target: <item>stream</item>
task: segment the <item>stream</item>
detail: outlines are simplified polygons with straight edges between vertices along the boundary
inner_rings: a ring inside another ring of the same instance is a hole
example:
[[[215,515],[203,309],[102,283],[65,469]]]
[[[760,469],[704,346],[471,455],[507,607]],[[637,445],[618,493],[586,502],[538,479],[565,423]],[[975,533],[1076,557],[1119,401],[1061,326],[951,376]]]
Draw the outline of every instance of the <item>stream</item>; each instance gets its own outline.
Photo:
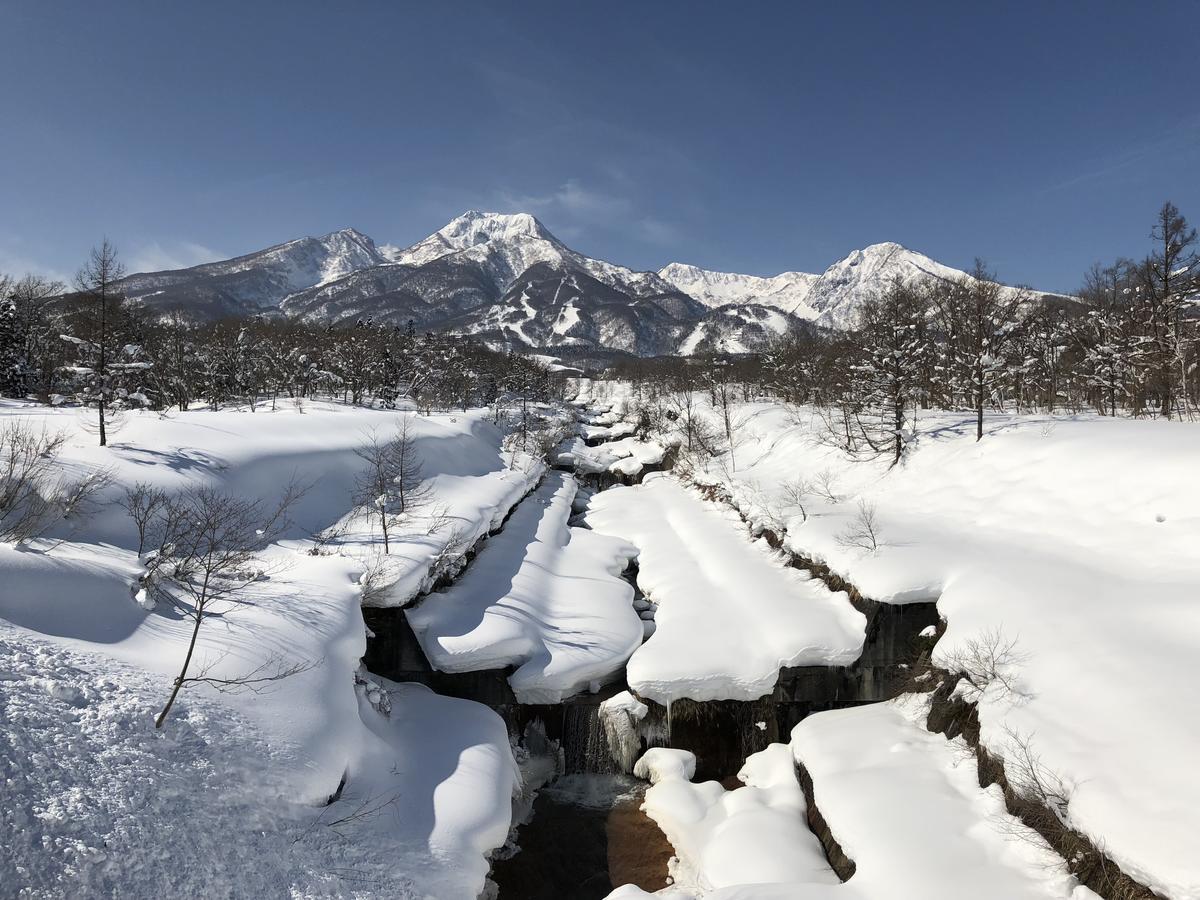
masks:
[[[451,674],[432,670],[401,608],[365,608],[363,614],[371,634],[363,661],[370,671],[396,681],[420,681],[439,693],[483,702],[500,714],[522,749],[536,756],[544,771],[557,773],[540,789],[509,844],[494,855],[491,877],[501,900],[587,900],[604,897],[619,885],[632,883],[652,892],[667,886],[667,862],[674,852],[657,826],[640,809],[647,784],[619,772],[598,714],[598,702],[625,688],[623,677],[596,694],[582,694],[555,705],[518,704],[503,669]],[[727,777],[740,769],[745,757],[774,741],[786,741],[792,727],[811,712],[885,700],[920,651],[922,630],[938,621],[935,604],[886,605],[851,597],[869,621],[861,659],[849,666],[808,666],[781,670],[775,691],[755,701],[678,701],[669,709],[652,704],[639,736],[642,747],[660,745],[691,750],[698,758],[696,780],[736,781]],[[588,494],[611,487],[616,479],[577,476]],[[636,562],[626,577],[636,581]]]
[[[539,792],[530,820],[519,828],[519,851],[494,863],[491,878],[499,886],[499,900],[599,900],[620,884],[634,883],[651,892],[666,886],[667,862],[673,851],[655,824],[639,809],[647,785],[629,776],[596,774],[563,774]]]

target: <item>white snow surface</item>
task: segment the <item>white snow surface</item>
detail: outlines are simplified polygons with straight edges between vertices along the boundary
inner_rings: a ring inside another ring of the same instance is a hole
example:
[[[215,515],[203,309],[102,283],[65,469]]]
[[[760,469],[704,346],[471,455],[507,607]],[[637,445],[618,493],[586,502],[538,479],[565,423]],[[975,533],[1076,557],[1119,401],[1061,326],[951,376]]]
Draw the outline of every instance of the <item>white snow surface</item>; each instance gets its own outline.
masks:
[[[899,703],[885,703],[814,714],[795,727],[790,744],[775,744],[749,757],[738,777],[748,786],[729,792],[716,782],[691,784],[688,752],[655,748],[638,762],[638,771],[655,783],[646,793],[643,809],[657,823],[677,853],[670,870],[675,882],[667,898],[742,900],[974,900],[1096,900],[1096,895],[1067,875],[1063,862],[1006,812],[998,788],[980,789],[969,748],[928,732],[913,718],[923,713],[923,705],[910,697]],[[812,779],[815,802],[832,833],[857,868],[844,884],[829,867],[823,849],[806,822],[807,807],[793,762],[803,763]],[[628,885],[609,894],[611,899],[652,896]]]
[[[935,600],[949,627],[934,652],[943,661],[972,641],[995,635],[1015,646],[1005,669],[1013,691],[995,682],[978,697],[983,743],[1003,756],[1014,732],[1028,739],[1045,767],[1071,787],[1070,820],[1134,877],[1167,897],[1192,900],[1200,896],[1200,783],[1192,761],[1200,741],[1200,699],[1171,687],[1188,683],[1200,646],[1200,514],[1200,482],[1195,477],[1195,460],[1200,458],[1200,426],[1190,423],[1075,417],[989,415],[978,444],[971,415],[923,412],[916,426],[921,436],[898,467],[888,470],[888,460],[853,460],[820,438],[825,426],[812,411],[793,412],[768,402],[738,408],[737,472],[725,458],[710,468],[709,478],[731,490],[738,506],[753,522],[782,531],[793,551],[826,564],[869,597],[891,603]],[[859,501],[873,506],[882,538],[874,553],[839,541],[859,515]],[[806,522],[782,488],[796,481],[827,482],[835,500],[809,487]]]
[[[853,662],[861,651],[866,619],[851,606],[845,594],[836,594],[799,571],[788,567],[762,542],[753,542],[733,512],[717,508],[669,477],[654,472],[638,487],[614,487],[591,498],[586,522],[597,532],[624,537],[639,548],[638,585],[657,606],[655,632],[633,655],[627,666],[628,684],[639,696],[666,704],[677,698],[754,700],[772,691],[782,667],[813,664],[841,665]]]
[[[839,884],[839,879],[829,867],[822,848],[805,821],[806,805],[788,745],[774,744],[748,758],[738,777],[746,786],[729,792],[716,781],[692,784],[686,758],[672,767],[660,760],[649,771],[653,785],[647,792],[642,809],[657,823],[676,851],[676,861],[669,869],[677,888],[686,887],[702,895],[719,888],[757,884]],[[664,754],[692,756],[685,751],[654,748]]]
[[[812,779],[815,803],[846,855],[855,862],[856,871],[840,893],[848,897],[888,897],[896,900],[1016,900],[1051,897],[1082,899],[1096,895],[1076,883],[1060,860],[1036,835],[1007,813],[999,787],[979,788],[974,757],[964,744],[927,731],[920,722],[926,709],[918,698],[909,697],[902,703],[884,703],[814,714],[793,729],[791,748]]]
[[[316,556],[309,535],[343,519],[366,427],[392,428],[397,413],[316,403],[278,409],[131,413],[106,449],[97,447],[78,410],[3,402],[0,422],[19,420],[68,435],[61,468],[67,477],[107,466],[114,480],[108,499],[139,479],[173,490],[206,485],[270,501],[293,475],[313,486],[294,510],[294,530],[261,555],[266,573],[236,605],[202,627],[195,661],[216,677],[236,677],[260,665],[308,667],[260,692],[218,693],[203,685],[186,686],[163,730],[152,726],[181,662],[192,624],[169,609],[140,606],[130,589],[140,571],[133,525],[116,506],[26,547],[0,546],[0,767],[6,790],[0,821],[0,883],[35,896],[351,896],[378,891],[397,897],[475,898],[484,887],[488,853],[506,840],[517,777],[504,723],[487,707],[373,679],[363,684],[357,670],[366,643],[357,580],[379,539],[350,515],[350,530]],[[509,468],[496,430],[480,412],[415,419],[418,446],[429,480],[458,488],[457,510],[481,517],[486,532],[504,502],[537,472]],[[438,553],[419,518],[411,541],[402,536],[390,560],[402,586],[426,579]],[[324,806],[345,778],[340,800]]]
[[[801,272],[785,272],[775,276],[767,277],[713,271],[682,263],[671,263],[658,271],[659,276],[680,290],[711,308],[716,308],[730,304],[758,304],[772,307],[808,318],[815,318],[816,312],[810,310],[805,301],[819,275]]]
[[[619,576],[637,550],[624,541],[567,525],[576,491],[575,479],[566,473],[554,472],[514,512],[502,532],[490,539],[462,577],[446,590],[433,593],[405,613],[432,666],[441,671],[458,672],[517,667],[508,679],[520,703],[556,703],[589,687],[613,679],[642,639],[644,627],[632,605],[633,588]]]

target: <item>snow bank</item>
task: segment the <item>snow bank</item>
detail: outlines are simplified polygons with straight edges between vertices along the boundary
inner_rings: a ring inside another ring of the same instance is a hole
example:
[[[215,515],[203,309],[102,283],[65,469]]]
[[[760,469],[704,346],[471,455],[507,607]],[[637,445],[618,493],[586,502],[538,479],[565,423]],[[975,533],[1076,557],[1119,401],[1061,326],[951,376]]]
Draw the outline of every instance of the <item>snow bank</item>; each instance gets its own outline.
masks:
[[[151,727],[187,649],[191,623],[171,611],[137,604],[130,588],[140,570],[133,524],[114,504],[86,523],[66,523],[55,538],[24,548],[0,546],[0,627],[18,657],[52,642],[56,653],[77,653],[88,675],[77,697],[28,677],[0,681],[7,701],[17,691],[20,713],[6,714],[0,733],[0,766],[13,791],[14,818],[1,820],[0,846],[15,848],[4,860],[26,885],[55,894],[59,878],[78,878],[101,894],[113,883],[130,896],[345,893],[360,874],[394,896],[476,897],[483,886],[486,852],[504,842],[511,813],[511,751],[500,717],[478,704],[405,694],[392,700],[392,715],[446,739],[444,760],[416,752],[411,740],[371,720],[380,714],[356,696],[355,677],[366,644],[357,581],[379,538],[347,511],[365,428],[394,428],[397,413],[313,403],[297,408],[129,414],[107,449],[97,448],[78,411],[0,402],[0,418],[68,434],[60,466],[68,478],[106,467],[114,478],[106,500],[139,480],[173,491],[204,485],[270,502],[293,477],[313,486],[294,510],[295,528],[261,555],[264,572],[231,609],[202,626],[193,665],[216,678],[235,678],[260,668],[300,671],[255,692],[217,694],[203,684],[186,687],[163,730]],[[537,468],[513,467],[499,449],[501,434],[478,413],[413,420],[428,483],[470,533],[489,531],[537,475]],[[389,559],[401,587],[423,584],[449,538],[429,534],[425,515],[406,523]],[[39,849],[24,836],[35,819],[48,823],[47,841],[82,847],[78,860]],[[214,858],[190,867],[186,840],[163,839],[177,823],[194,823],[196,851]],[[377,794],[391,777],[403,775],[402,800],[389,804]],[[314,556],[312,535],[339,522],[346,526]],[[75,798],[65,816],[40,819],[59,793]],[[396,828],[399,818],[437,823],[428,834]],[[72,697],[82,702],[78,719],[55,724],[58,708],[72,708]],[[49,655],[38,678],[55,680],[65,664]],[[159,794],[121,806],[149,785]],[[223,871],[243,876],[224,891]],[[345,779],[340,801],[321,807]]]
[[[833,594],[821,583],[785,566],[763,543],[752,543],[734,514],[719,509],[667,477],[651,475],[641,486],[612,488],[593,497],[587,515],[588,524],[598,532],[621,536],[639,547],[639,587],[657,604],[655,633],[633,655],[627,667],[628,684],[639,696],[666,704],[677,698],[752,700],[773,690],[781,667],[803,665],[839,665],[852,663],[861,651],[866,622],[842,594]]]
[[[512,801],[521,784],[504,721],[489,708],[471,701],[440,696],[421,685],[374,679],[389,693],[391,708],[387,716],[380,715],[363,700],[362,716],[372,735],[350,772],[352,796],[344,797],[338,806],[352,812],[364,803],[385,806],[377,820],[373,819],[356,840],[376,840],[402,849],[403,857],[394,864],[431,896],[474,900],[483,891],[489,867],[487,856],[506,842],[511,822]]]
[[[696,758],[685,751],[653,748],[638,763],[638,774],[653,781],[643,804],[644,811],[659,825],[677,853],[669,869],[677,887],[703,894],[719,888],[759,884],[838,884],[838,879],[825,860],[821,846],[806,824],[804,796],[796,779],[792,757],[787,745],[775,744],[749,757],[738,777],[747,786],[728,792],[718,782],[690,783]]]
[[[999,787],[979,788],[973,755],[965,745],[931,734],[912,718],[923,716],[924,706],[911,700],[907,705],[888,703],[814,714],[797,725],[792,734],[792,749],[813,780],[815,802],[836,840],[856,866],[846,895],[911,900],[1014,900],[1045,897],[1082,898],[1095,896],[1066,873],[1062,861],[1032,832],[1006,813]]]
[[[572,466],[579,474],[596,474],[604,472],[614,472],[628,476],[636,475],[647,466],[660,464],[664,458],[666,451],[662,444],[655,441],[628,437],[590,447],[581,439],[577,437],[564,442],[556,452],[556,462],[560,465]]]
[[[979,789],[972,759],[966,747],[928,732],[912,718],[921,712],[912,704],[880,704],[812,715],[794,728],[791,745],[775,744],[749,758],[738,777],[748,786],[728,793],[717,783],[690,784],[686,751],[655,749],[638,763],[640,775],[654,779],[643,807],[669,838],[678,856],[670,868],[678,898],[789,900],[1015,900],[1058,897],[1064,900],[1097,900],[1095,895],[1066,874],[1062,861],[1006,812],[997,788]],[[823,849],[806,822],[807,808],[793,762],[803,763],[813,780],[815,802],[832,833],[857,870],[844,884],[828,866]],[[611,898],[647,897],[646,893],[628,885],[610,894]]]
[[[1043,765],[1072,784],[1071,824],[1093,837],[1129,874],[1171,898],[1200,898],[1200,789],[1193,758],[1200,743],[1200,699],[1173,686],[1190,683],[1200,644],[1200,515],[1200,483],[1194,473],[1200,455],[1200,426],[1192,423],[1134,421],[1092,417],[988,416],[983,441],[974,441],[974,420],[954,413],[921,413],[919,439],[900,466],[888,471],[887,460],[853,461],[821,440],[820,417],[768,404],[749,404],[738,408],[737,470],[727,482],[728,459],[713,464],[710,477],[727,483],[741,509],[759,523],[786,529],[793,550],[824,562],[872,598],[897,603],[935,599],[949,626],[935,653],[941,660],[992,634],[1014,642],[1012,691],[993,686],[979,700],[983,742],[1002,754],[1012,729],[1029,738]],[[875,553],[842,540],[857,517],[860,500],[874,508],[883,541]],[[807,481],[806,522],[784,485]]]
[[[540,488],[517,508],[501,533],[490,539],[462,577],[446,591],[434,593],[406,614],[431,664],[440,671],[457,672],[516,667],[509,680],[520,703],[554,703],[614,676],[641,642],[644,628],[632,604],[633,588],[619,576],[636,550],[623,541],[567,525],[577,485],[569,474],[551,473]]]
[[[580,432],[585,440],[593,440],[600,438],[611,441],[631,436],[636,433],[637,427],[634,423],[619,421],[612,424],[585,424],[580,427]]]

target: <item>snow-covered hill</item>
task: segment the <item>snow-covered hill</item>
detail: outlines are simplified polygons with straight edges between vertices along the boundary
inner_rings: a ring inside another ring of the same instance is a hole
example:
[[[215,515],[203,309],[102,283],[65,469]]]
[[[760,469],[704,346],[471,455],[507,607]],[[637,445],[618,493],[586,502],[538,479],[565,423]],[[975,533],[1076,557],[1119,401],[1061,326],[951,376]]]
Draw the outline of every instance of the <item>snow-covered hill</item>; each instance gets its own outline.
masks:
[[[129,297],[155,311],[183,309],[203,319],[277,311],[296,319],[335,323],[365,319],[473,334],[492,345],[527,349],[582,348],[644,355],[689,354],[703,351],[752,352],[806,321],[837,329],[852,325],[861,302],[880,293],[894,278],[927,275],[948,280],[965,274],[893,242],[856,250],[819,275],[792,271],[769,277],[711,271],[675,262],[656,272],[639,271],[582,254],[566,246],[532,215],[469,211],[408,248],[380,245],[351,228],[317,238],[304,238],[244,256],[182,270],[132,275],[122,283]]]

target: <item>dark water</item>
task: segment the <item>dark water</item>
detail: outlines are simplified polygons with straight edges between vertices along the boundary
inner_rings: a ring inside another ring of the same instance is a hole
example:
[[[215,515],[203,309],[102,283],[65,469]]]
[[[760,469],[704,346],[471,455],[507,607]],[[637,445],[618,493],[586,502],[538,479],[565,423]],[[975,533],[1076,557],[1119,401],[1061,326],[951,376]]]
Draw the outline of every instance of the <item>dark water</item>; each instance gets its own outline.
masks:
[[[541,791],[534,803],[532,820],[519,829],[518,840],[521,849],[512,857],[494,863],[491,877],[498,884],[500,900],[601,900],[614,888],[613,875],[617,874],[619,884],[633,879],[632,874],[610,872],[610,867],[622,868],[623,860],[610,858],[615,847],[610,847],[611,819],[636,816],[645,785],[634,779],[617,775],[575,774],[562,776]]]

